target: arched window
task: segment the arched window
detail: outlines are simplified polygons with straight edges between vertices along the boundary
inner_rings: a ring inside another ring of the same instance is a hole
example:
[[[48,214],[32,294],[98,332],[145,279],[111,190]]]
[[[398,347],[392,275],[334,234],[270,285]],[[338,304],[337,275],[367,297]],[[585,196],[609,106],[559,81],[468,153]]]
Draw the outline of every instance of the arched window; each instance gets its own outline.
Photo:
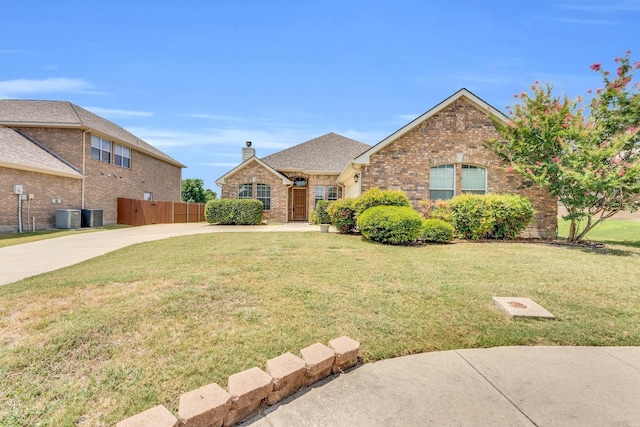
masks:
[[[247,183],[239,185],[238,190],[238,198],[241,199],[249,199],[253,198],[253,185],[250,183]]]
[[[266,184],[262,184],[258,183],[257,186],[257,196],[256,198],[262,202],[264,206],[263,210],[270,210],[270,186]]]
[[[307,185],[307,179],[303,177],[295,177],[293,180],[293,185],[297,187],[306,187]]]

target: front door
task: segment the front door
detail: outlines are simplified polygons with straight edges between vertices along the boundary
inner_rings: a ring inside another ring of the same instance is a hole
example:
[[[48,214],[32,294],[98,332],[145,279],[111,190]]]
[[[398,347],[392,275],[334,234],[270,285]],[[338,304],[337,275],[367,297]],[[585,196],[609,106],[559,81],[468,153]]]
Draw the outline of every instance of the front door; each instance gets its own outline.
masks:
[[[293,188],[292,191],[293,209],[292,216],[292,220],[307,220],[307,188]]]

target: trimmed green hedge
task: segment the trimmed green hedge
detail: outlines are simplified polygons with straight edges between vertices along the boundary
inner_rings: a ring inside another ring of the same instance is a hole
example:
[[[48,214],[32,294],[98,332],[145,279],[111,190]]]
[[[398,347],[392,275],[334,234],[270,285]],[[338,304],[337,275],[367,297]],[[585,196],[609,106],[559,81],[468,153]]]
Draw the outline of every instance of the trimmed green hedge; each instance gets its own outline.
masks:
[[[376,206],[370,208],[365,211],[358,217],[357,224],[363,236],[368,239],[379,243],[397,245],[405,245],[416,241],[420,235],[422,228],[423,220],[419,213],[407,206]]]
[[[533,206],[528,198],[515,195],[498,195],[494,194],[484,195],[475,195],[465,194],[449,199],[449,205],[451,216],[451,221],[456,230],[457,235],[462,238],[475,240],[484,238],[493,239],[514,239],[522,233],[533,218],[534,212]]]
[[[264,207],[261,201],[254,199],[217,199],[207,202],[205,208],[205,219],[210,223],[225,225],[250,225],[261,224],[263,212]]]
[[[422,241],[437,243],[448,242],[452,240],[456,229],[448,222],[438,219],[424,219],[420,236]]]
[[[411,206],[410,202],[406,194],[400,190],[381,190],[377,187],[369,190],[363,193],[354,200],[354,208],[356,217],[368,209],[375,206]]]

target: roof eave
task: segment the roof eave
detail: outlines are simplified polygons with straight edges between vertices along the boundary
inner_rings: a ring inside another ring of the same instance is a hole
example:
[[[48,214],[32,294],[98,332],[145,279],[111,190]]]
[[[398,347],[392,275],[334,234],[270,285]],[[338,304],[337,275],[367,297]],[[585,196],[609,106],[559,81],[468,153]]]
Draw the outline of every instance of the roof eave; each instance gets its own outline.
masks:
[[[215,180],[216,185],[220,186],[225,184],[226,178],[232,175],[243,168],[251,162],[255,161],[260,165],[269,171],[273,174],[282,179],[283,185],[291,185],[294,183],[276,170],[258,158],[253,156],[248,159],[244,161],[234,168],[219,178]]]
[[[0,161],[0,167],[3,167],[16,170],[20,170],[28,172],[32,172],[63,177],[75,179],[83,179],[86,177],[78,173],[72,172],[54,171],[49,169],[33,167],[26,165],[4,162]]]

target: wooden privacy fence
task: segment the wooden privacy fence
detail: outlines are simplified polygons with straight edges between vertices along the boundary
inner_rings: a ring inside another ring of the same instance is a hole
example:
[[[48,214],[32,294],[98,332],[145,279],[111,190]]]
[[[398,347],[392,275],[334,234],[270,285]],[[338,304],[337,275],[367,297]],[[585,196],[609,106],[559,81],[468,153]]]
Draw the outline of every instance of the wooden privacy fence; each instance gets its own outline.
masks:
[[[117,220],[118,224],[123,224],[137,226],[165,223],[179,223],[198,222],[205,221],[205,203],[195,203],[164,201],[147,201],[134,199],[118,198]]]

